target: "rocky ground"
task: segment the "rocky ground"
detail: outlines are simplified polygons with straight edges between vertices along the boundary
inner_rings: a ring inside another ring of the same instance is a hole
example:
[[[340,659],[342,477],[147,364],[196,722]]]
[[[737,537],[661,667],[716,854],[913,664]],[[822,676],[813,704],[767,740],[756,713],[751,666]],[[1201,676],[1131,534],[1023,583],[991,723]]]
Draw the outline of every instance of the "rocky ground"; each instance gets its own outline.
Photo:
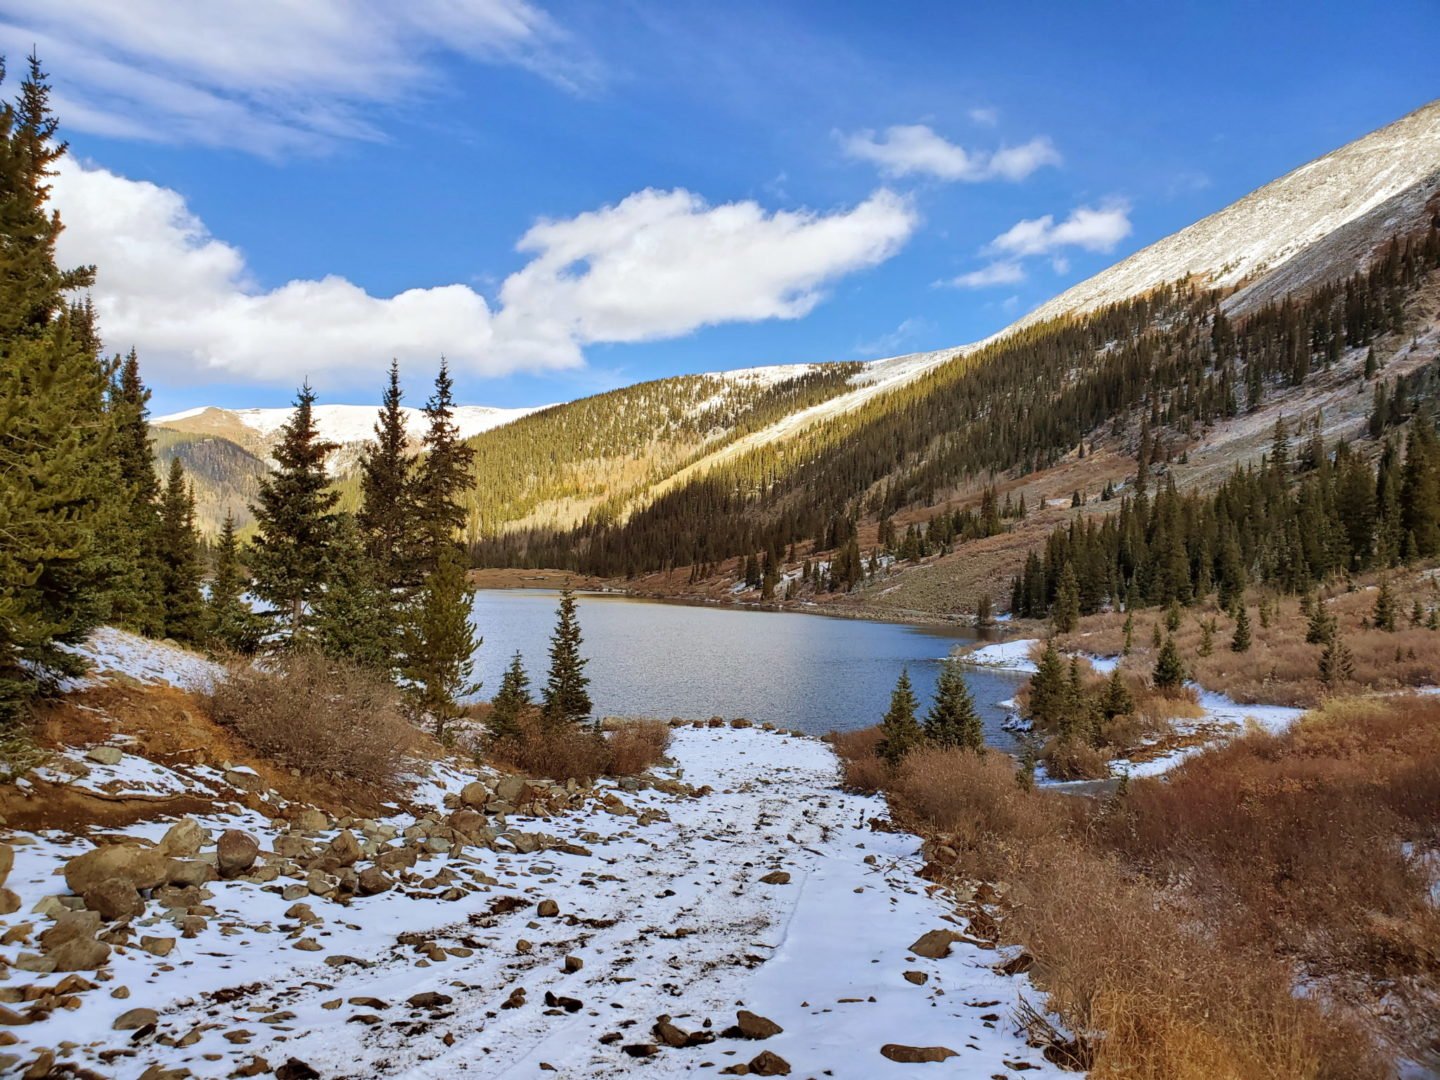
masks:
[[[715,1074],[879,1077],[912,1073],[920,1062],[948,1060],[951,1075],[988,1077],[1060,1072],[1026,1036],[1025,1001],[1040,1001],[1012,956],[994,947],[993,888],[946,890],[922,880],[919,839],[888,828],[882,802],[839,792],[833,755],[822,743],[747,726],[677,728],[670,767],[647,779],[559,786],[443,762],[428,763],[402,801],[368,818],[338,817],[271,788],[256,770],[224,761],[201,764],[146,759],[117,723],[110,739],[62,751],[22,783],[38,801],[73,787],[132,809],[149,799],[156,809],[120,826],[6,828],[0,855],[0,1065],[21,1075],[366,1077],[395,1075],[496,1077]],[[195,677],[196,668],[113,638],[105,666],[119,678]]]

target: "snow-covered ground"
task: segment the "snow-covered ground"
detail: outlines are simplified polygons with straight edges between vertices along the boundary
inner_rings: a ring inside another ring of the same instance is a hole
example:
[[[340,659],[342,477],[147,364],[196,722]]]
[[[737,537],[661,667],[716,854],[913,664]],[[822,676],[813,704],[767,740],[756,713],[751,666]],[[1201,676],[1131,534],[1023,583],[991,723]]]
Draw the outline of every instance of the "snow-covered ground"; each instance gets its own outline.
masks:
[[[320,404],[312,408],[317,431],[323,439],[340,443],[364,442],[372,438],[378,410],[375,405]],[[231,419],[267,439],[273,438],[294,413],[290,407],[231,409],[203,406],[155,418],[152,422],[160,426],[174,425],[212,413],[215,420]],[[508,408],[474,405],[455,406],[453,420],[463,439],[503,425],[550,406]],[[416,407],[401,406],[407,433],[414,442],[424,436],[427,422],[422,411]]]
[[[983,646],[970,652],[963,654],[962,659],[969,665],[1033,674],[1037,670],[1035,662],[1030,658],[1031,650],[1038,643],[1038,639],[1017,639]]]
[[[175,645],[146,638],[111,627],[100,627],[83,645],[60,648],[88,659],[91,669],[88,675],[72,682],[71,688],[120,677],[148,684],[167,685],[180,689],[201,690],[207,689],[222,670],[220,666],[195,653]]]
[[[996,973],[1001,952],[956,940],[946,959],[918,958],[908,947],[929,930],[963,931],[947,895],[919,878],[919,839],[868,827],[886,813],[882,800],[840,793],[834,756],[822,742],[754,729],[686,728],[674,732],[672,785],[606,782],[587,805],[539,820],[513,814],[489,822],[502,836],[543,833],[575,848],[520,854],[508,842],[423,854],[402,888],[340,902],[307,894],[304,869],[210,883],[192,938],[179,933],[186,910],[151,902],[103,975],[81,972],[96,988],[67,987],[77,1004],[38,1012],[0,1052],[6,1067],[25,1067],[43,1048],[64,1050],[59,1060],[109,1075],[137,1077],[153,1064],[220,1078],[263,1058],[270,1070],[296,1058],[322,1076],[494,1077],[672,1075],[748,1062],[764,1050],[780,1056],[801,1076],[877,1077],[909,1075],[915,1068],[880,1055],[885,1044],[951,1049],[947,1076],[1061,1075],[1017,1030],[1016,1005],[1042,999],[1024,977]],[[218,801],[218,810],[198,820],[212,834],[239,828],[260,840],[260,867],[287,865],[274,851],[283,825],[241,805],[236,770],[160,765],[131,755],[104,765],[76,747],[44,779],[149,794],[186,789]],[[0,918],[0,956],[12,974],[7,986],[56,987],[66,976],[17,969],[66,890],[57,869],[92,843],[57,831],[29,835],[7,830],[16,863],[5,884],[19,896],[19,911]],[[412,795],[443,815],[471,774],[438,765]],[[784,1029],[761,1042],[724,1035],[743,1007]],[[110,643],[120,666],[158,678],[185,674]],[[651,1033],[660,1017],[709,1041],[676,1050]],[[173,822],[155,818],[112,831],[157,842]],[[116,1019],[136,1008],[156,1010],[155,1026],[113,1030]],[[322,846],[339,834],[334,821],[304,836]],[[409,813],[364,825],[413,829]],[[544,900],[555,901],[559,914],[541,915]]]

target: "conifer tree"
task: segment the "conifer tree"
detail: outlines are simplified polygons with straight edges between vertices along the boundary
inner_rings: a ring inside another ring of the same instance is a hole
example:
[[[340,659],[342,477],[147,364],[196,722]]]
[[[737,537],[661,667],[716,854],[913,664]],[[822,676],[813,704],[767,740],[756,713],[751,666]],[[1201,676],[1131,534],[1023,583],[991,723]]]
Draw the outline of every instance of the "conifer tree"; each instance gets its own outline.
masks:
[[[549,647],[550,665],[546,684],[542,690],[542,714],[549,724],[579,725],[590,717],[593,707],[588,691],[589,679],[583,672],[588,660],[582,657],[580,650],[582,640],[573,591],[568,588],[562,590],[557,615],[557,622]]]
[[[1123,626],[1124,639],[1123,642],[1122,655],[1128,656],[1131,652],[1133,648],[1134,626],[1134,620],[1133,611],[1127,607],[1125,620]]]
[[[429,718],[437,739],[444,741],[449,723],[461,715],[460,699],[478,692],[481,685],[473,680],[473,655],[482,643],[470,621],[473,595],[459,547],[450,543],[440,546],[438,566],[425,577],[416,599],[414,616],[405,630],[405,676],[410,685],[411,706],[418,719]]]
[[[1073,632],[1077,628],[1080,612],[1079,584],[1073,562],[1067,561],[1062,569],[1057,588],[1056,599],[1052,609],[1052,621],[1056,633],[1064,634]]]
[[[156,546],[161,578],[162,622],[164,635],[182,642],[198,642],[204,636],[204,604],[201,590],[202,568],[200,553],[200,540],[194,519],[194,500],[179,457],[171,460],[168,478],[161,500]]]
[[[453,383],[443,358],[435,383],[435,391],[423,406],[427,424],[422,457],[415,469],[413,484],[413,529],[417,542],[420,569],[427,572],[436,567],[442,547],[457,544],[465,522],[462,494],[470,487],[474,450],[460,440],[453,418]]]
[[[348,514],[340,516],[327,554],[329,570],[325,584],[313,599],[312,622],[316,644],[326,656],[345,660],[390,676],[396,668],[401,626],[395,617],[391,591],[381,580],[380,573],[368,552],[354,518]]]
[[[1069,687],[1065,667],[1052,639],[1046,641],[1045,649],[1029,682],[1028,712],[1040,728],[1049,730],[1058,729],[1068,710]]]
[[[890,705],[880,724],[881,738],[877,746],[877,754],[892,767],[898,766],[905,756],[920,745],[924,738],[924,734],[916,718],[918,702],[908,675],[908,670],[903,668],[892,694]]]
[[[497,741],[516,738],[520,733],[522,720],[533,707],[529,691],[530,681],[524,667],[521,653],[517,651],[504,675],[498,692],[492,702],[492,710],[488,720],[488,729],[491,739]]]
[[[944,664],[937,685],[936,696],[924,721],[924,735],[927,742],[941,748],[954,748],[981,751],[985,749],[982,722],[969,689],[959,660],[951,656]]]
[[[1134,700],[1117,666],[1111,673],[1102,696],[1100,704],[1100,712],[1107,719],[1128,715],[1134,711]]]
[[[244,599],[244,594],[249,587],[249,578],[242,565],[233,514],[227,513],[215,550],[213,572],[207,598],[206,627],[207,638],[217,648],[245,655],[255,652],[260,646],[264,633],[264,620],[254,613]]]
[[[1381,576],[1372,616],[1373,625],[1378,629],[1390,632],[1396,631],[1397,615],[1397,604],[1391,588],[1388,576]]]
[[[281,430],[281,440],[273,454],[278,467],[262,480],[256,503],[251,508],[258,525],[251,560],[255,594],[270,604],[290,646],[295,647],[305,637],[308,608],[323,587],[328,571],[328,557],[336,526],[333,510],[339,495],[330,490],[324,461],[335,445],[320,439],[313,417],[315,395],[307,381],[297,394],[295,411]]]
[[[109,409],[113,431],[113,452],[118,473],[119,505],[124,517],[117,527],[111,530],[111,546],[115,569],[111,587],[111,620],[117,625],[143,634],[158,635],[164,631],[164,609],[157,537],[160,524],[160,485],[156,474],[148,418],[150,392],[141,379],[137,354],[132,349],[124,360],[109,392]]]
[[[1235,627],[1230,647],[1233,652],[1240,653],[1248,652],[1252,643],[1250,626],[1247,609],[1242,598],[1238,604],[1235,622]]]
[[[407,453],[408,439],[401,403],[403,396],[399,381],[398,364],[392,361],[374,432],[374,440],[367,444],[360,463],[361,506],[358,515],[358,525],[364,540],[367,555],[376,568],[380,579],[389,589],[415,584],[414,562],[410,534],[415,525],[411,485],[411,461]]]
[[[1166,691],[1180,688],[1186,677],[1186,672],[1173,636],[1167,635],[1162,646],[1152,673],[1152,682],[1157,690]]]
[[[1354,674],[1353,656],[1341,637],[1338,633],[1334,633],[1325,644],[1318,661],[1318,671],[1320,679],[1327,688],[1333,688],[1352,679]]]

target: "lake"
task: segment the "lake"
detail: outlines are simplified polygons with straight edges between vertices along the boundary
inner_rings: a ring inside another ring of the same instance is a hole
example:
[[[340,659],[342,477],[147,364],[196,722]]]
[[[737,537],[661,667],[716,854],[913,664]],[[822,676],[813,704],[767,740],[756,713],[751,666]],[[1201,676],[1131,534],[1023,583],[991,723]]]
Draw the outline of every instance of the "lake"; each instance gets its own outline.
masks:
[[[815,734],[866,727],[880,721],[901,668],[908,668],[923,710],[928,708],[942,661],[955,645],[976,640],[974,632],[961,629],[864,621],[811,614],[670,603],[609,594],[579,593],[577,603],[596,715],[641,715],[668,718],[743,717]],[[474,622],[485,640],[476,657],[476,675],[483,679],[482,699],[494,694],[512,654],[519,649],[537,692],[548,663],[547,649],[559,593],[548,590],[481,590],[475,597]],[[1015,739],[999,726],[1006,713],[996,704],[1013,696],[1027,676],[1000,671],[977,670],[966,673],[992,745],[1010,750]]]

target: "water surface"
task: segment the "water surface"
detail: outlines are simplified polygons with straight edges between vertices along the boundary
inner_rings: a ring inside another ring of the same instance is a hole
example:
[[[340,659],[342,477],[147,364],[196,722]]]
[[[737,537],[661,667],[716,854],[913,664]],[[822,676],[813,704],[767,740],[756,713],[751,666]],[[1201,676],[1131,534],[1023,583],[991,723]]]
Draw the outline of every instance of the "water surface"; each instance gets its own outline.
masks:
[[[928,706],[943,659],[955,645],[975,640],[974,633],[964,629],[861,621],[814,614],[678,604],[606,594],[576,594],[596,715],[642,715],[670,718],[745,717],[815,734],[865,727],[880,721],[901,668],[908,668],[924,710]],[[543,680],[558,594],[552,590],[482,590],[475,595],[474,622],[485,640],[476,657],[476,672],[483,680],[482,699],[493,695],[513,652],[520,649],[535,687]],[[1014,739],[998,725],[1006,713],[996,704],[1013,696],[1026,676],[978,669],[966,673],[993,745],[1010,749]]]

